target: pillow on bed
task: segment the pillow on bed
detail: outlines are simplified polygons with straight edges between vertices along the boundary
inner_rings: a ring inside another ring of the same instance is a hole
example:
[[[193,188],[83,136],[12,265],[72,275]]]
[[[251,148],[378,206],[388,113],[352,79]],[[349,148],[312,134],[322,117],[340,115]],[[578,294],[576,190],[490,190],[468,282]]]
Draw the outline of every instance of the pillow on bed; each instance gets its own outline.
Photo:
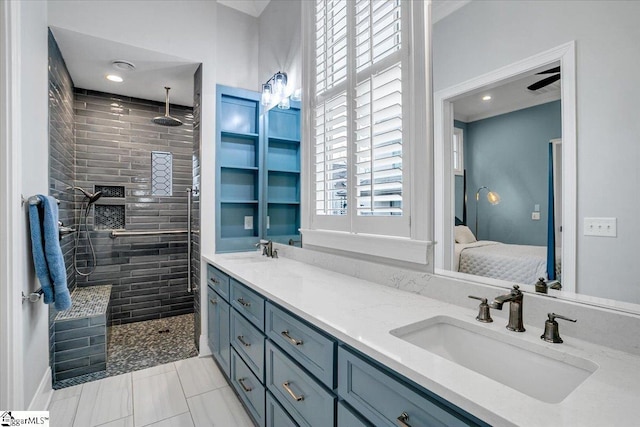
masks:
[[[473,243],[477,241],[471,230],[466,226],[460,225],[455,227],[454,234],[456,243]]]

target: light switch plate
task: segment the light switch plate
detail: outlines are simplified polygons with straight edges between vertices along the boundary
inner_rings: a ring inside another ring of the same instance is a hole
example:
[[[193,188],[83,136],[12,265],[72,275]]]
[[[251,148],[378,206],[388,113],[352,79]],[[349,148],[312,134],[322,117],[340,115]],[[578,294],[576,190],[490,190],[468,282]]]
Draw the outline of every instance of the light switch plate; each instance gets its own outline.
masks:
[[[531,219],[534,220],[540,220],[541,216],[540,212],[532,212]]]
[[[270,218],[271,217],[267,216],[266,228],[269,229],[270,229]]]
[[[617,236],[617,227],[616,218],[588,218],[584,217],[584,235],[587,236],[615,237]]]
[[[247,230],[251,230],[254,228],[253,225],[253,216],[245,216],[244,219],[244,229]]]

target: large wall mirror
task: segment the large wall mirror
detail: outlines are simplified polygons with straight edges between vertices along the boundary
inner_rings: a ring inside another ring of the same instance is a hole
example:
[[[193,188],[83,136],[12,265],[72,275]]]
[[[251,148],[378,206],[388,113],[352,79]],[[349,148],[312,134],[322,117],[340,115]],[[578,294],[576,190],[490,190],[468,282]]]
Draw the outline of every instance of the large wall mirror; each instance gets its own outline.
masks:
[[[434,3],[433,52],[435,171],[435,237],[438,242],[435,253],[435,272],[506,286],[517,283],[533,286],[539,276],[560,281],[562,289],[552,295],[639,311],[640,289],[637,284],[640,264],[632,262],[636,237],[640,237],[639,222],[633,217],[639,203],[629,195],[637,193],[640,150],[634,142],[640,133],[637,102],[640,92],[635,70],[640,64],[640,52],[633,41],[640,39],[640,30],[633,17],[640,14],[639,2],[594,2],[470,1],[443,17],[438,14],[439,2]],[[614,222],[614,237],[589,235],[589,218]]]

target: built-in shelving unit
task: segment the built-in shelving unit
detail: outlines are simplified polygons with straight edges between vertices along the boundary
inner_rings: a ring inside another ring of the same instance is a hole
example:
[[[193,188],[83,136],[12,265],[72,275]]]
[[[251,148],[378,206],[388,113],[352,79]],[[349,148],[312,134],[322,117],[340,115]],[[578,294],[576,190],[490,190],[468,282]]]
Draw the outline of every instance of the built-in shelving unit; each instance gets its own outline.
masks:
[[[217,214],[216,234],[217,252],[227,252],[251,250],[260,238],[270,239],[285,244],[291,239],[299,240],[300,216],[300,112],[299,103],[293,102],[290,109],[284,110],[275,108],[268,111],[262,109],[259,93],[219,85],[217,99],[217,155],[216,202]]]
[[[293,107],[287,110],[271,109],[265,117],[265,127],[267,131],[266,155],[267,183],[266,195],[267,205],[267,222],[266,237],[280,243],[287,243],[289,239],[299,240],[300,216],[300,109]]]

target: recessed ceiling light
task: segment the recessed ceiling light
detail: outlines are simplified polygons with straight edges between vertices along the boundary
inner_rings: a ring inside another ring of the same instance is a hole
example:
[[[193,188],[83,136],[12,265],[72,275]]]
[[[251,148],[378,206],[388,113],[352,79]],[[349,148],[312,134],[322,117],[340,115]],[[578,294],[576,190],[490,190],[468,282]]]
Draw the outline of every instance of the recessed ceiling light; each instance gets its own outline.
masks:
[[[119,76],[112,74],[108,74],[107,76],[106,74],[106,79],[112,81],[112,82],[116,82],[118,83],[123,82],[123,78]]]
[[[493,98],[489,95],[486,95],[482,97],[483,102],[484,101],[488,101],[492,99]]]
[[[113,68],[117,70],[128,71],[132,71],[136,68],[134,64],[128,61],[122,60],[113,60],[112,63]]]

